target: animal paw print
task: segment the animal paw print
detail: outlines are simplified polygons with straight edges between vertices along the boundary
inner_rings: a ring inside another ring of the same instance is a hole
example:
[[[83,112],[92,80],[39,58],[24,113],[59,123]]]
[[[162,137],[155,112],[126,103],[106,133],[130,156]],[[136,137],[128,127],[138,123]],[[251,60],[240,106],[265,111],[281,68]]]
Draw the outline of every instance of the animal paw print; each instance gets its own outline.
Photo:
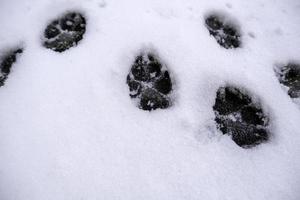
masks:
[[[138,107],[141,109],[151,111],[159,108],[162,109],[168,108],[171,105],[171,101],[169,95],[172,90],[172,82],[168,71],[165,65],[161,63],[156,55],[148,52],[149,53],[143,53],[136,57],[136,58],[127,77],[127,83],[129,87],[130,93],[130,97],[138,100]]]
[[[221,46],[227,49],[236,48],[240,47],[241,43],[240,38],[241,36],[237,29],[234,25],[224,21],[220,16],[214,15],[210,15],[205,19],[205,23],[207,28],[209,31],[210,35],[212,35]]]
[[[300,64],[292,63],[290,63],[280,69],[279,70],[277,73],[278,78],[280,83],[288,88],[288,93],[291,98],[299,98],[300,96]]]
[[[215,114],[215,119],[217,126],[223,134],[227,134],[232,136],[232,140],[238,145],[245,148],[254,146],[259,144],[268,140],[269,137],[267,128],[268,122],[268,118],[263,111],[261,107],[257,104],[253,103],[252,99],[244,92],[237,88],[233,87],[222,87],[218,89],[215,104],[213,107]]]
[[[20,54],[24,51],[20,48],[10,51],[4,55],[2,59],[1,58],[1,62],[0,69],[1,67],[0,76],[0,87],[3,86],[11,70],[12,65],[16,62],[18,54]]]
[[[47,48],[51,49],[58,52],[62,52],[78,44],[79,41],[82,40],[84,34],[86,30],[86,21],[84,17],[79,13],[73,12],[71,12],[64,15],[58,19],[53,20],[46,28],[44,32],[44,43],[43,45]]]

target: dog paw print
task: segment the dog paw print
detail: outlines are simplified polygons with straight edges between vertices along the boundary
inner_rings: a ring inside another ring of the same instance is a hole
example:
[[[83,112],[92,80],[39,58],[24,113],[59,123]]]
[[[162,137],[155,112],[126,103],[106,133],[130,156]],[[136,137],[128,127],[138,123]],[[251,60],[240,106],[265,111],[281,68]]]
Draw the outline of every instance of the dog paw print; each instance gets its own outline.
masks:
[[[205,19],[205,23],[210,35],[212,35],[221,46],[227,49],[237,48],[241,46],[241,40],[240,42],[241,35],[235,26],[229,22],[225,21],[222,16],[214,15],[210,15]]]
[[[218,129],[224,134],[231,135],[233,141],[238,145],[245,148],[254,146],[259,144],[268,140],[269,136],[267,128],[268,122],[268,118],[265,114],[262,109],[257,103],[255,104],[247,93],[243,92],[239,89],[234,87],[222,87],[218,89],[215,104],[213,107],[215,114],[215,120],[217,124]]]
[[[300,64],[292,63],[290,63],[285,66],[279,69],[277,73],[277,76],[281,84],[288,88],[288,95],[292,98],[299,98],[300,96]]]
[[[58,52],[62,52],[72,47],[77,45],[80,40],[82,40],[84,34],[86,30],[86,21],[84,17],[79,13],[73,12],[69,12],[71,13],[67,13],[61,17],[52,21],[46,28],[44,32],[44,41],[43,45],[47,48],[51,49]]]
[[[159,108],[164,109],[168,108],[172,104],[169,96],[172,90],[172,82],[168,71],[166,65],[162,64],[159,58],[155,54],[147,52],[149,53],[143,53],[137,56],[135,60],[127,77],[127,83],[129,87],[130,93],[130,97],[136,99],[138,102],[138,107],[141,109],[151,111]]]
[[[17,49],[13,50],[12,50],[8,52],[2,57],[1,62],[0,69],[1,67],[0,76],[0,86],[3,86],[5,82],[5,81],[8,77],[9,74],[11,70],[12,65],[16,62],[18,54],[20,54],[24,51],[20,48]]]

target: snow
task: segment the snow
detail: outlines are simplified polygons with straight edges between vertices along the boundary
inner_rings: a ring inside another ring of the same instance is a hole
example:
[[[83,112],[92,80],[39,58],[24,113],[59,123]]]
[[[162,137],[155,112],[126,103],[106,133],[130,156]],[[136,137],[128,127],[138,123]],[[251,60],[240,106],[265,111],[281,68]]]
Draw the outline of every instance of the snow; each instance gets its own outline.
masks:
[[[300,114],[299,105],[292,101],[278,81],[273,68],[279,63],[299,61],[300,43],[300,4],[298,0],[233,1],[177,0],[129,0],[125,1],[109,0],[29,0],[25,1],[1,0],[0,5],[0,54],[13,47],[22,45],[24,52],[18,58],[4,86],[0,88],[0,200],[64,200],[111,199],[182,200],[249,199],[296,200],[300,198],[300,131],[299,126]],[[271,138],[268,142],[249,149],[244,149],[236,145],[229,136],[223,135],[215,128],[213,108],[217,89],[227,83],[246,88],[260,101],[270,118]],[[154,49],[167,66],[174,84],[172,107],[149,112],[138,109],[130,98],[126,78],[136,54],[145,49]],[[79,44],[62,53],[55,52],[42,46],[43,32],[49,22],[69,10],[82,12],[87,19],[86,32]],[[226,16],[236,24],[241,32],[242,48],[224,50],[209,33],[204,24],[205,15],[216,12]]]

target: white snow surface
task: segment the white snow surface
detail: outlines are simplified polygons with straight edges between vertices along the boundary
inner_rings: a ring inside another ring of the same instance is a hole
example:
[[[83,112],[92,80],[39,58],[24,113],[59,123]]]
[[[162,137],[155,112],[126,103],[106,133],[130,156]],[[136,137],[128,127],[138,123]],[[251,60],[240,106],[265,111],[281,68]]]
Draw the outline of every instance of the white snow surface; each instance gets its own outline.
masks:
[[[0,54],[19,45],[25,49],[13,66],[6,84],[0,90],[0,200],[203,200],[296,200],[300,199],[300,106],[292,101],[278,81],[274,72],[275,65],[300,60],[300,0],[212,0],[123,0],[0,0]],[[246,88],[259,101],[270,118],[270,141],[247,150],[237,146],[229,136],[221,134],[216,128],[213,109],[217,89],[225,83]],[[146,47],[155,50],[169,69],[174,85],[172,108],[149,112],[138,109],[129,95],[126,77],[137,54]],[[62,53],[55,52],[42,46],[43,33],[48,23],[65,12],[74,10],[82,12],[87,20],[86,33],[78,45]],[[242,34],[242,49],[223,49],[209,33],[204,24],[205,15],[215,12],[225,15],[237,24]]]

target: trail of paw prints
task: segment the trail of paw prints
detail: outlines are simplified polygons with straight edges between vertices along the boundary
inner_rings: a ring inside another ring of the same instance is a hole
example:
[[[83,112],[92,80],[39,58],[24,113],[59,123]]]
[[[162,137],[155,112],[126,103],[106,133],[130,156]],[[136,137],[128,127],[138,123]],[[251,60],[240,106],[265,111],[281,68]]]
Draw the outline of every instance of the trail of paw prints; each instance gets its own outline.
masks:
[[[286,87],[287,87],[287,91],[289,96],[294,99],[295,98],[299,98],[300,96],[300,64],[296,63],[291,63],[279,68],[276,72],[276,74],[280,83]]]
[[[205,23],[206,27],[211,35],[214,37],[219,45],[227,49],[237,48],[241,46],[241,35],[234,24],[230,23],[227,19],[225,22],[224,18],[215,14],[211,14],[213,15],[209,15],[205,20]]]
[[[168,108],[171,104],[171,100],[169,96],[172,90],[172,82],[167,68],[154,53],[148,52],[144,52],[139,55],[136,58],[127,77],[127,83],[129,87],[130,97],[138,101],[138,107],[141,109],[151,111],[159,108],[164,109]]]
[[[75,12],[69,12],[59,18],[52,21],[46,28],[44,32],[44,41],[43,45],[47,48],[51,49],[58,52],[62,52],[68,49],[77,45],[79,41],[83,39],[83,36],[86,30],[86,21],[82,14]]]
[[[267,128],[269,119],[263,111],[261,107],[258,103],[255,104],[247,93],[248,92],[242,92],[239,88],[233,87],[228,86],[226,87],[222,87],[218,89],[215,103],[213,107],[215,114],[215,120],[217,124],[217,128],[224,134],[230,135],[235,143],[240,146],[246,148],[254,146],[262,143],[268,141],[269,137],[269,133]]]
[[[22,48],[18,48],[9,51],[5,53],[3,57],[2,56],[1,61],[0,68],[1,66],[0,79],[0,87],[4,85],[7,78],[11,71],[11,69],[13,65],[17,60],[18,55],[24,52]]]

